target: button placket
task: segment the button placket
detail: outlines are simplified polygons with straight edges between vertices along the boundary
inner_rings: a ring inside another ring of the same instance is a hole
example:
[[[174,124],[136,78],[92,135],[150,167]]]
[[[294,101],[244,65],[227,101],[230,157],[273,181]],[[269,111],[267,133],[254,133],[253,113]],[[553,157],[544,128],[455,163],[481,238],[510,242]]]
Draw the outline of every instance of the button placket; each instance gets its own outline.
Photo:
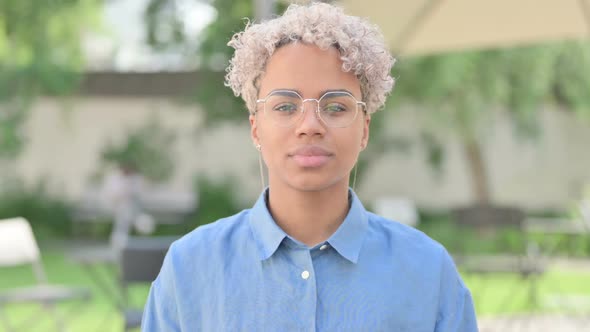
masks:
[[[301,325],[299,330],[304,331],[315,331],[315,327],[317,310],[317,294],[316,281],[314,275],[314,267],[312,257],[312,251],[308,248],[299,247],[292,252],[293,263],[297,266],[296,278],[298,279],[297,288],[300,292],[299,296],[301,296],[299,303],[301,309],[297,314],[302,325]]]

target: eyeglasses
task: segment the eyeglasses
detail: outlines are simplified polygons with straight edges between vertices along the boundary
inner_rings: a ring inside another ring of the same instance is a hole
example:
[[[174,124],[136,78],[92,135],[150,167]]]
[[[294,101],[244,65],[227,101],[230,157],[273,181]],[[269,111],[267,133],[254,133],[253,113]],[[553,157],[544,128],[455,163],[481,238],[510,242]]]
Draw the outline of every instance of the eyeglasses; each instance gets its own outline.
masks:
[[[321,96],[319,99],[304,99],[297,92],[290,90],[274,90],[263,99],[258,99],[256,103],[264,103],[264,115],[272,120],[277,126],[284,127],[288,127],[293,125],[304,115],[304,103],[310,101],[316,101],[318,106],[315,112],[319,118],[326,126],[340,128],[347,127],[353,123],[358,113],[359,107],[365,111],[366,105],[364,102],[355,100],[357,99],[348,92],[344,91],[330,91]]]

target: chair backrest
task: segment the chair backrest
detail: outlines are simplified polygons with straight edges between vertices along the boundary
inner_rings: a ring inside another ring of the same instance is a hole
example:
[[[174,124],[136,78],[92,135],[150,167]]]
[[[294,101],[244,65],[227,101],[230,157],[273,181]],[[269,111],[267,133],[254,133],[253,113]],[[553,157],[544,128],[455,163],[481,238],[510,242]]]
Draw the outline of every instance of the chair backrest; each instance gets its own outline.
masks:
[[[130,237],[121,251],[121,264],[120,268],[121,276],[121,280],[125,286],[130,283],[143,282],[151,282],[155,280],[161,268],[164,258],[171,243],[179,237]]]
[[[134,328],[140,327],[143,308],[145,298],[141,301],[141,306],[137,305],[137,301],[132,301],[133,292],[129,292],[131,284],[148,283],[154,281],[157,277],[161,269],[162,264],[169,247],[178,237],[161,236],[155,237],[146,237],[130,236],[124,245],[120,250],[120,266],[119,266],[122,295],[121,309],[123,310],[125,322],[125,331]]]
[[[454,224],[458,228],[454,231],[456,235],[456,239],[453,250],[460,254],[472,253],[481,250],[488,250],[512,252],[525,255],[529,245],[526,240],[525,223],[526,214],[516,207],[502,206],[475,205],[466,207],[455,209],[452,212]]]
[[[453,214],[456,222],[460,226],[482,230],[491,229],[493,230],[505,228],[513,228],[519,230],[523,230],[526,216],[522,210],[514,207],[506,207],[482,205],[476,205],[453,210]]]
[[[579,211],[584,227],[587,232],[590,232],[590,197],[581,202],[579,206]]]
[[[31,227],[28,221],[21,217],[0,220],[0,267],[6,267],[30,264],[33,270],[34,275],[39,283],[47,283],[47,277],[42,265],[40,258],[40,252]]]
[[[26,219],[20,217],[15,218],[0,220],[0,266],[14,266],[26,264],[31,264],[39,260],[40,253],[32,230],[30,225]]]
[[[196,209],[198,204],[198,201],[195,193],[191,191],[178,191],[165,188],[150,188],[152,189],[142,191],[140,195],[140,200],[143,208],[148,211],[152,210],[171,211],[176,211],[180,213],[190,213]]]
[[[178,191],[165,188],[151,188],[148,190],[143,190],[139,198],[139,202],[144,213],[151,215],[158,224],[183,224],[187,221],[189,216],[196,213],[198,205],[198,198],[195,192],[189,191]]]

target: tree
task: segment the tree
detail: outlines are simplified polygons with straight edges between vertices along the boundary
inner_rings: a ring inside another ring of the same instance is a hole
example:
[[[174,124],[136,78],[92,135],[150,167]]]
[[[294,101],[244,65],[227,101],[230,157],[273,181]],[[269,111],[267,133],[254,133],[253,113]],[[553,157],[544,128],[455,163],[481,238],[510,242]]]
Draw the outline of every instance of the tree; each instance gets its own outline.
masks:
[[[218,14],[214,20],[203,31],[197,52],[202,64],[199,74],[202,76],[200,80],[208,83],[199,85],[194,97],[196,102],[205,110],[204,117],[205,125],[213,126],[225,122],[232,122],[241,123],[248,120],[245,106],[241,98],[235,97],[230,89],[224,86],[224,70],[234,50],[226,45],[234,34],[242,30],[248,20],[254,16],[254,0],[207,0],[215,9]],[[175,5],[177,0],[150,0],[146,13],[147,35],[152,35],[151,31],[160,25],[177,26],[178,22],[177,18],[168,14]],[[165,44],[172,47],[178,42],[186,42],[186,38],[183,34],[182,29],[178,29],[179,35],[157,40],[148,39],[155,48]],[[286,4],[282,2],[277,4],[277,12],[281,12],[286,8]]]
[[[517,134],[532,138],[539,134],[537,122],[538,111],[543,103],[553,102],[578,115],[590,119],[590,96],[587,91],[590,84],[590,44],[586,42],[563,42],[552,44],[493,50],[486,50],[428,56],[402,61],[395,70],[399,82],[392,100],[396,103],[408,102],[419,105],[425,122],[424,131],[430,134],[443,130],[450,130],[458,136],[463,146],[463,151],[469,167],[473,193],[478,203],[489,204],[491,200],[488,176],[482,144],[487,131],[491,130],[490,122],[496,110],[505,110],[511,117]]]
[[[55,0],[47,1],[25,0],[1,0],[0,5],[0,159],[14,157],[22,148],[24,141],[21,129],[34,98],[40,94],[66,95],[74,91],[80,80],[83,64],[81,48],[81,36],[88,25],[97,22],[95,15],[100,0]]]
[[[102,148],[101,155],[101,162],[102,166],[97,175],[100,177],[105,169],[109,167],[115,166],[120,169],[123,173],[132,174],[140,174],[146,179],[156,183],[168,180],[173,174],[175,167],[174,159],[175,157],[175,150],[170,147],[173,147],[176,140],[176,133],[169,129],[162,126],[156,117],[152,117],[143,125],[128,132],[124,140],[117,142],[111,140]]]

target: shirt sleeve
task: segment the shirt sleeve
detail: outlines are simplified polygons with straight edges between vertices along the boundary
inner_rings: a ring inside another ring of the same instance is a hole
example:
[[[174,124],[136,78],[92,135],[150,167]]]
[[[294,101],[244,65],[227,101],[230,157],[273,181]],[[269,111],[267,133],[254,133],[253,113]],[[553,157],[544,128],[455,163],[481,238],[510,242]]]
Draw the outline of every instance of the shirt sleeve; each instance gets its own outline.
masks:
[[[160,272],[156,280],[152,283],[143,314],[141,328],[141,332],[153,332],[166,331],[168,332],[181,331],[177,308],[175,278],[172,260],[172,255],[173,251],[171,247],[167,254]]]
[[[442,270],[440,290],[439,311],[435,332],[478,332],[477,321],[472,297],[470,292],[464,284],[460,276],[452,259],[446,250],[443,249],[444,254]]]

